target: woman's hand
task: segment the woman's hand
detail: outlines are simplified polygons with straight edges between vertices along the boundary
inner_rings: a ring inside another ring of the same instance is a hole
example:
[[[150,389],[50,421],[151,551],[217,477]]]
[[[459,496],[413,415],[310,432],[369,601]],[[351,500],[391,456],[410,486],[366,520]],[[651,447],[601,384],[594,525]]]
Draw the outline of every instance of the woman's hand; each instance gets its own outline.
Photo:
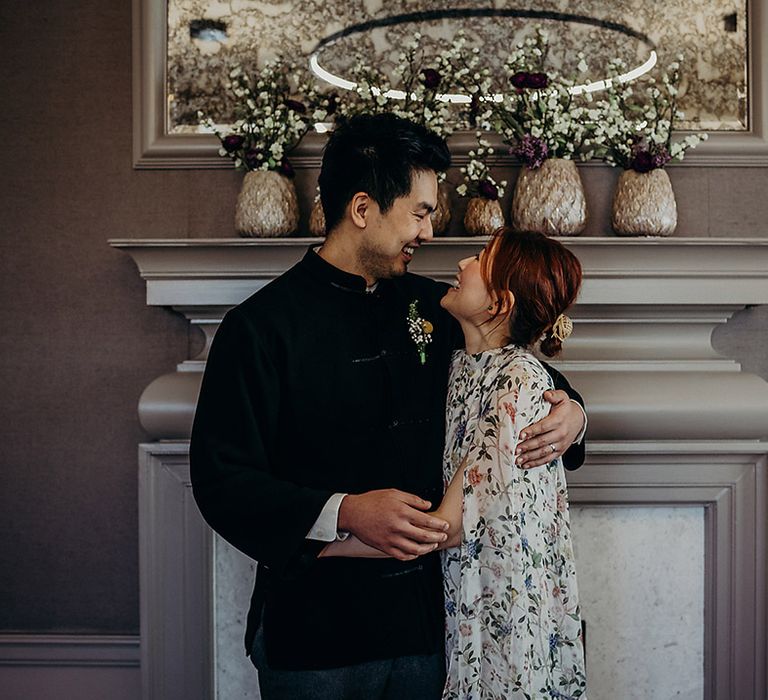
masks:
[[[544,393],[544,398],[553,405],[549,415],[543,419],[523,429],[520,434],[521,441],[516,448],[516,465],[525,469],[546,465],[564,454],[580,434],[584,426],[585,415],[583,409],[575,401],[571,401],[567,393],[560,390],[552,390]]]

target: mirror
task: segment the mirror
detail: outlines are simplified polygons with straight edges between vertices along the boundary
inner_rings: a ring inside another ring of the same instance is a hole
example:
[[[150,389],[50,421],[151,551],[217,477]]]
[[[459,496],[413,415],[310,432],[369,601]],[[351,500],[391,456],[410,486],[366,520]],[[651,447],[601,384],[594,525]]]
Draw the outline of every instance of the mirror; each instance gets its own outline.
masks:
[[[384,68],[396,57],[402,42],[419,30],[436,47],[463,28],[473,44],[484,47],[491,70],[502,63],[507,50],[541,25],[550,35],[550,61],[565,74],[576,74],[577,53],[583,52],[589,65],[588,80],[600,80],[610,59],[618,56],[634,67],[643,64],[653,48],[658,52],[658,66],[665,66],[681,53],[687,56],[679,106],[686,114],[679,128],[708,131],[715,137],[683,161],[689,164],[768,164],[765,97],[761,79],[766,0],[721,0],[626,3],[625,8],[607,0],[582,0],[568,5],[566,14],[552,9],[552,4],[538,0],[517,11],[512,2],[501,0],[493,8],[469,6],[461,9],[441,9],[431,0],[416,0],[394,8],[377,0],[355,0],[343,3],[254,0],[134,0],[136,25],[137,167],[223,167],[228,163],[217,163],[215,138],[201,132],[196,115],[200,109],[222,125],[231,122],[231,105],[225,86],[229,69],[238,63],[247,68],[259,65],[279,54],[306,58],[323,40],[334,34],[350,33],[320,48],[323,67],[342,77],[349,72],[350,55],[357,50]],[[379,22],[387,17],[388,25],[353,31],[368,21]]]
[[[590,67],[586,83],[602,79],[612,58],[622,58],[630,67],[644,64],[653,46],[657,50],[659,66],[666,66],[682,53],[687,58],[679,105],[686,115],[680,129],[747,131],[747,0],[671,0],[667,3],[644,3],[633,9],[631,20],[616,21],[616,3],[609,0],[581,0],[568,6],[570,13],[547,12],[548,2],[526,3],[525,17],[505,15],[509,1],[475,14],[483,8],[429,12],[436,3],[425,0],[409,4],[407,13],[385,15],[390,24],[364,28],[322,48],[323,67],[338,76],[349,75],[349,57],[358,52],[389,75],[402,46],[419,30],[428,53],[437,54],[461,28],[467,35],[469,47],[482,47],[486,65],[492,70],[501,66],[510,47],[518,44],[539,25],[547,31],[551,42],[547,63],[566,75],[577,75],[578,53],[583,52]],[[236,3],[201,2],[197,0],[168,0],[167,84],[169,133],[197,132],[199,108],[223,125],[234,121],[226,90],[227,74],[232,65],[254,67],[282,52],[286,56],[306,56],[336,28],[345,32],[382,17],[380,3],[360,1],[352,3]],[[648,42],[629,34],[633,31],[648,37]],[[540,11],[542,16],[531,16],[531,11]]]

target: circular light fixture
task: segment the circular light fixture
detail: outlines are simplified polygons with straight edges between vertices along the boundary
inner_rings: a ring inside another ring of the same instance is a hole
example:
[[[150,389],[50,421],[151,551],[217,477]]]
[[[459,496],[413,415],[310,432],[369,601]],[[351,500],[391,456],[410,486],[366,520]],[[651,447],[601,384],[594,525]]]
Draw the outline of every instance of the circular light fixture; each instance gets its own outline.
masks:
[[[416,12],[375,19],[350,26],[321,39],[312,51],[309,58],[310,70],[319,78],[341,89],[354,90],[358,84],[333,73],[321,66],[319,56],[324,48],[350,35],[364,33],[377,28],[409,23],[426,22],[444,19],[462,19],[480,17],[499,17],[550,20],[588,25],[616,32],[640,40],[649,47],[649,55],[646,61],[631,70],[615,77],[569,87],[570,94],[580,94],[605,89],[615,81],[622,83],[634,80],[651,70],[658,61],[654,42],[646,35],[619,23],[571,13],[532,10],[481,8],[464,8]],[[455,103],[470,103],[470,95],[446,93],[436,95],[441,101]],[[383,93],[388,99],[406,99],[406,93],[401,90],[391,89]],[[483,99],[502,102],[505,95],[498,93]],[[373,87],[372,92],[377,95],[382,94],[381,90]]]

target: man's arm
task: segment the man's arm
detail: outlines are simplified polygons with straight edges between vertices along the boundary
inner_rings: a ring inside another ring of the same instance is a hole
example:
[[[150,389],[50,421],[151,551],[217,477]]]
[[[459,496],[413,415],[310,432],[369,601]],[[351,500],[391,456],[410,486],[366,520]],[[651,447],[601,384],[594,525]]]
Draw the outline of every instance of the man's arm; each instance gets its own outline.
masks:
[[[239,550],[273,570],[278,575],[288,574],[315,558],[324,543],[305,539],[307,534],[333,492],[308,488],[285,480],[291,466],[274,464],[272,438],[278,431],[276,407],[281,399],[277,370],[244,316],[236,308],[224,318],[216,334],[209,356],[197,406],[190,447],[190,462],[193,493],[202,515],[212,528]]]
[[[272,569],[278,575],[294,575],[313,562],[327,543],[307,537],[334,491],[311,488],[290,482],[291,465],[274,465],[272,440],[278,429],[276,407],[280,400],[279,372],[242,315],[236,309],[226,316],[217,332],[209,357],[196,412],[190,448],[190,459],[193,494],[204,518],[215,531],[247,555]],[[344,497],[340,508],[338,528],[349,531],[375,546],[393,549],[410,548],[433,542],[437,532],[423,527],[436,520],[421,513],[430,505],[409,493],[382,499],[379,492]]]
[[[437,510],[430,514],[419,514],[425,523],[430,523],[435,532],[430,543],[423,543],[413,547],[410,542],[402,542],[397,546],[388,546],[384,542],[380,548],[367,543],[357,536],[353,536],[341,541],[332,542],[322,550],[319,557],[379,558],[393,556],[398,559],[408,561],[438,549],[455,546],[460,542],[462,509],[462,488],[464,464],[453,478]],[[392,491],[370,492],[395,497],[403,492]],[[376,532],[375,527],[370,534],[376,539],[380,537],[380,533]],[[421,507],[429,502],[423,501],[416,507]]]
[[[394,489],[385,489],[344,497],[339,512],[339,529],[350,532],[364,543],[392,557],[402,560],[410,560],[434,550],[436,545],[444,541],[448,524],[442,519],[426,512],[433,504],[414,495]]]
[[[546,392],[544,397],[554,405],[547,417],[525,428],[521,434],[522,441],[518,446],[517,464],[523,468],[531,468],[547,464],[557,457],[562,456],[565,468],[569,470],[575,470],[583,464],[585,456],[585,445],[584,434],[586,427],[586,414],[583,408],[584,402],[579,393],[573,389],[562,374],[546,363],[542,363],[552,378],[555,386],[555,391]]]

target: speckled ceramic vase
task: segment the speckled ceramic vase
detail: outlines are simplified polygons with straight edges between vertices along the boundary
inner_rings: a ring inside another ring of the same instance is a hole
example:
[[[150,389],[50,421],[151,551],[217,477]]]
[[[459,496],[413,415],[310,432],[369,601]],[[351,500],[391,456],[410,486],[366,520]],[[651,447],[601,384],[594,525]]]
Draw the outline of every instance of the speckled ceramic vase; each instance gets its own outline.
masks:
[[[437,206],[431,215],[433,234],[437,237],[445,234],[448,228],[451,218],[450,202],[447,183],[441,182],[438,186]]]
[[[289,236],[298,229],[299,217],[297,194],[292,180],[274,171],[252,171],[246,173],[236,205],[235,220],[235,228],[238,234],[244,237],[274,237]]]
[[[324,212],[320,198],[319,197],[315,199],[310,215],[308,224],[310,235],[316,237],[324,237],[326,234],[326,225]]]
[[[548,235],[559,236],[571,236],[580,234],[585,228],[587,215],[585,194],[580,176],[575,163],[571,160],[554,158],[545,160],[540,167],[533,169],[523,166],[516,183],[512,206],[512,225],[516,230],[537,232]]]
[[[498,200],[491,200],[480,197],[473,197],[468,202],[466,212],[464,218],[464,225],[465,233],[470,236],[478,236],[491,235],[499,228],[504,225],[504,218],[501,206]]]
[[[675,196],[667,173],[662,169],[655,169],[645,173],[639,173],[633,170],[624,170],[620,175],[614,195],[612,207],[612,228],[620,236],[669,236],[675,231],[677,223],[677,210]]]

